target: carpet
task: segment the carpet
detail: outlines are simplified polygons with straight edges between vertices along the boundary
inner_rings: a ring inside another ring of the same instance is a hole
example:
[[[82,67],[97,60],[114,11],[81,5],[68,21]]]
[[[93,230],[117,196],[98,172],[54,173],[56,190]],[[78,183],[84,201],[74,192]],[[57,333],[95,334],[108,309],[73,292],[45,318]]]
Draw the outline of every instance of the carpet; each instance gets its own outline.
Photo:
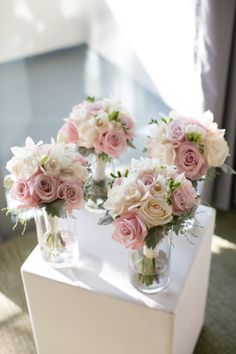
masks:
[[[209,287],[206,311],[206,318],[205,323],[195,349],[194,354],[231,354],[236,353],[236,264],[236,244],[214,235],[212,242],[212,258]],[[0,245],[0,354],[34,354],[36,353],[22,284],[20,272],[20,266],[35,246],[36,244],[36,237],[34,233],[29,233],[22,236],[15,237],[1,244]]]

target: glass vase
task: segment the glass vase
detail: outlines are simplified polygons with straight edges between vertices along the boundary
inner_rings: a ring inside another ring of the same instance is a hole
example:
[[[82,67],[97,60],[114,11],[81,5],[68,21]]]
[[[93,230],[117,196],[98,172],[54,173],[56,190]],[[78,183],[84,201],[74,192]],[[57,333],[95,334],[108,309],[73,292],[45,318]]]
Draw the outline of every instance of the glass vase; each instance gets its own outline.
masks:
[[[129,276],[131,284],[136,288],[141,291],[145,293],[157,293],[162,291],[168,286],[170,279],[170,267],[171,245],[171,232],[164,235],[160,242],[157,244],[155,248],[149,248],[145,245],[140,249],[135,251],[131,250],[129,256]]]
[[[109,179],[109,178],[106,173],[107,173],[107,167],[108,163],[101,158],[100,159],[97,155],[93,155],[91,162],[92,177],[91,180],[87,193],[88,199],[87,203],[87,207],[93,209],[97,209],[102,208],[103,204],[107,198],[107,190]]]
[[[61,210],[60,216],[53,216],[46,211],[46,208],[40,208],[35,210],[35,219],[38,242],[43,259],[49,263],[54,267],[62,267],[76,264],[78,260],[79,256],[79,252],[78,241],[76,233],[76,219],[67,213],[65,209]]]

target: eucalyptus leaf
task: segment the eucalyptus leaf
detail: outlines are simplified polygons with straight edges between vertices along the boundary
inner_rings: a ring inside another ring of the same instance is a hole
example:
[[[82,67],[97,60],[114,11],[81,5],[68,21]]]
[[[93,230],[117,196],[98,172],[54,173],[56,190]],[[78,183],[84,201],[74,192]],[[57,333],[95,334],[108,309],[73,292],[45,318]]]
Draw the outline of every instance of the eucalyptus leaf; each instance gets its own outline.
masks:
[[[132,141],[133,140],[127,140],[127,145],[132,148],[136,148]]]
[[[85,147],[79,147],[78,149],[80,154],[85,157],[86,157],[95,151],[93,150],[95,149],[91,148],[89,149]]]
[[[226,173],[229,174],[233,175],[231,174],[236,174],[236,171],[232,169],[229,165],[224,163],[221,167],[220,165],[221,170]]]
[[[150,229],[149,228],[148,234],[145,239],[145,243],[148,248],[154,249],[157,245],[162,239],[164,236],[163,230],[165,230],[162,227],[158,226],[159,227],[154,227]]]
[[[56,216],[60,218],[66,218],[66,212],[64,208],[64,206],[65,202],[62,200],[57,200],[50,203],[47,203],[43,204],[48,215],[51,215],[52,217]]]
[[[113,218],[109,215],[111,214],[106,213],[105,215],[98,220],[98,225],[108,225],[112,223],[113,222]]]

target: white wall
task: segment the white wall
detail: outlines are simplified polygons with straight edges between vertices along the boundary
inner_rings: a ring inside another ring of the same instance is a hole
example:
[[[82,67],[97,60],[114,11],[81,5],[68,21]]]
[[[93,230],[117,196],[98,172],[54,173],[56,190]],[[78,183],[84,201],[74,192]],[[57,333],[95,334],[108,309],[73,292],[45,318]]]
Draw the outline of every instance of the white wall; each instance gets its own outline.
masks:
[[[87,43],[95,50],[111,62],[120,68],[147,88],[155,93],[155,88],[138,59],[126,37],[117,23],[105,0],[0,0],[0,63],[19,58],[47,52],[57,49],[73,46],[82,43]]]
[[[4,62],[10,60],[45,52],[60,48],[71,46],[85,41],[87,34],[87,25],[85,1],[81,0],[0,0],[0,62]]]

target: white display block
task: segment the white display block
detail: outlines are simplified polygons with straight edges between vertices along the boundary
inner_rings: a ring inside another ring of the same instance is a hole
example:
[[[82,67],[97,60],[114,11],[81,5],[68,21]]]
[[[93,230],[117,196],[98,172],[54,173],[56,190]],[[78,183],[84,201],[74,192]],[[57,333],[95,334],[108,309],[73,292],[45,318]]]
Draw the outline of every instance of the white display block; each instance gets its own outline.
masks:
[[[101,214],[97,212],[81,211],[78,215],[78,235],[80,243],[81,259],[79,266],[57,269],[53,269],[41,259],[39,248],[36,247],[21,268],[24,285],[32,326],[38,354],[143,354],[147,353],[158,354],[188,354],[192,353],[203,324],[207,291],[211,251],[210,246],[215,224],[215,209],[201,206],[197,212],[197,217],[202,227],[193,227],[192,232],[199,237],[188,237],[192,244],[183,236],[173,239],[174,245],[171,258],[171,280],[167,289],[163,293],[149,295],[139,292],[129,283],[128,274],[128,256],[126,251],[117,243],[111,239],[112,231],[112,226],[97,226],[97,220]]]

